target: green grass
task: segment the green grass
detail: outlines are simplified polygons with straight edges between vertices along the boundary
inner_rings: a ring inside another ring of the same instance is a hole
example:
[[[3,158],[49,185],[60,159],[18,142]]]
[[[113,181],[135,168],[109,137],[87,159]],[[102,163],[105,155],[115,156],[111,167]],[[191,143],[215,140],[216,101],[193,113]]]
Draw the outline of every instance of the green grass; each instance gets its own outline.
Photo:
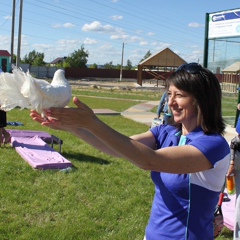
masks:
[[[63,140],[63,156],[70,160],[74,166],[73,172],[65,173],[58,171],[45,171],[33,170],[16,152],[11,146],[2,147],[0,158],[1,163],[0,174],[1,189],[0,194],[0,239],[7,240],[27,240],[31,239],[72,240],[78,239],[83,240],[129,240],[139,240],[143,239],[145,227],[147,223],[150,211],[154,189],[148,172],[139,169],[128,162],[111,157],[100,152],[68,133],[49,129],[41,126],[30,119],[28,110],[15,109],[7,113],[8,121],[17,121],[25,124],[21,127],[7,127],[11,129],[24,129],[44,131],[54,134]],[[80,93],[74,90],[74,95],[81,95],[80,99],[93,108],[107,108],[121,112],[131,106],[135,105],[147,96],[153,100],[159,100],[160,96],[150,97],[151,93],[140,94],[131,99],[128,93],[100,91],[98,97],[106,96],[112,99],[93,98],[94,92],[85,90]],[[100,116],[102,120],[120,132],[128,136],[148,130],[147,126],[119,116]],[[223,98],[223,116],[235,116],[236,98]],[[223,234],[219,239],[232,239],[232,232],[225,228]]]
[[[140,89],[138,90],[133,90],[135,89],[129,90],[124,90],[126,91],[115,89],[109,89],[111,90],[105,89],[99,89],[73,88],[73,93],[77,95],[92,96],[108,98],[114,98],[127,99],[143,101],[143,100],[147,101],[156,100],[160,100],[160,98],[164,90],[165,89],[158,89],[154,91],[145,91]]]

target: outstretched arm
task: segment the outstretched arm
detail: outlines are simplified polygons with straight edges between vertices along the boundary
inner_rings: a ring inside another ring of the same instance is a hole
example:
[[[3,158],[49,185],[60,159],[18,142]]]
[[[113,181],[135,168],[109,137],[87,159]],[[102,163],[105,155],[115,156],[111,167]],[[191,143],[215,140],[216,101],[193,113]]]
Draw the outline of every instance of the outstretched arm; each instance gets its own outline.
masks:
[[[157,171],[175,173],[187,173],[200,171],[212,168],[212,166],[203,154],[199,150],[192,146],[186,145],[187,146],[165,148],[157,150],[155,150],[155,139],[150,131],[142,134],[136,135],[131,138],[123,135],[111,128],[99,119],[97,117],[92,110],[76,98],[74,98],[73,101],[77,108],[53,108],[46,111],[47,121],[42,119],[33,111],[31,115],[33,119],[41,123],[42,125],[57,129],[68,131],[76,135],[83,139],[83,134],[85,130],[85,137],[90,133],[92,140],[88,142],[95,147],[94,141],[101,141],[101,146],[105,146],[108,150],[107,151],[111,150],[114,155],[128,160],[137,166],[143,169]]]

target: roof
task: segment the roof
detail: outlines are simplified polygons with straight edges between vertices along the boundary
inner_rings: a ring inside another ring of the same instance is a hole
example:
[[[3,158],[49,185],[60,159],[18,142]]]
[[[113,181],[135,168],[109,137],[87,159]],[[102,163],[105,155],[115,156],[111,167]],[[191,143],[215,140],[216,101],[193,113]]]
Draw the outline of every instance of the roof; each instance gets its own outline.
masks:
[[[66,57],[59,57],[57,58],[50,63],[51,64],[57,64],[57,63],[65,61]]]
[[[184,60],[168,48],[165,49],[151,56],[139,63],[139,65],[146,66],[151,66],[168,67],[178,67],[181,65],[186,63],[186,61]]]
[[[240,72],[240,62],[236,62],[231,65],[222,70],[222,72],[225,72],[238,73]]]
[[[10,53],[6,50],[0,50],[0,56],[11,57]]]

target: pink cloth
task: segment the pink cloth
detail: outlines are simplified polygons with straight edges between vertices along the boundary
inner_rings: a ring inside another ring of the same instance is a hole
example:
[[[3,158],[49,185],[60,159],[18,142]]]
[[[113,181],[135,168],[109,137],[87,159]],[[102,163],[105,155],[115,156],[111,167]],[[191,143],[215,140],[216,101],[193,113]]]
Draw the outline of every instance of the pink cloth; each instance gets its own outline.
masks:
[[[33,137],[22,137],[12,136],[11,141],[12,146],[16,148],[15,149],[23,159],[27,161],[33,168],[45,170],[46,169],[62,169],[73,166],[72,165],[72,163],[66,159],[59,153],[52,148],[46,143],[38,136],[37,135]]]
[[[235,212],[235,204],[236,196],[235,194],[233,195],[227,195],[227,196],[230,201],[226,201],[222,203],[222,209],[224,220],[224,225],[229,229],[233,231],[234,230]]]
[[[9,132],[12,137],[33,137],[37,135],[39,137],[44,141],[48,143],[51,143],[51,140],[52,138],[50,134],[46,132],[40,131],[24,130],[13,130],[8,129],[7,131]]]

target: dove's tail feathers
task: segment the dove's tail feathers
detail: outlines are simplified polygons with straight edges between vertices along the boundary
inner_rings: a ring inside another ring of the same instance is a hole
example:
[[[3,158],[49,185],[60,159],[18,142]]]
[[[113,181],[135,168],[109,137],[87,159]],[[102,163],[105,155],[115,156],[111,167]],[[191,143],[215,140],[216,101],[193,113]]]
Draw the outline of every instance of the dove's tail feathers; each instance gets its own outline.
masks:
[[[28,98],[30,94],[33,94],[35,89],[34,88],[34,84],[33,80],[30,76],[25,73],[25,77],[24,75],[25,80],[20,89],[21,92],[24,97]]]
[[[10,100],[9,102],[5,102],[1,105],[0,109],[4,111],[9,111],[17,107],[18,107],[22,110],[26,108],[29,109],[33,109],[29,104],[25,104],[27,103],[20,100],[16,101],[12,101]]]
[[[16,107],[25,108],[29,108],[29,103],[27,99],[21,94],[20,90],[21,86],[24,81],[24,77],[21,73],[15,72],[18,70],[14,69],[14,73],[13,74],[9,73],[1,73],[0,76],[0,105],[3,110],[8,111],[12,110]]]

